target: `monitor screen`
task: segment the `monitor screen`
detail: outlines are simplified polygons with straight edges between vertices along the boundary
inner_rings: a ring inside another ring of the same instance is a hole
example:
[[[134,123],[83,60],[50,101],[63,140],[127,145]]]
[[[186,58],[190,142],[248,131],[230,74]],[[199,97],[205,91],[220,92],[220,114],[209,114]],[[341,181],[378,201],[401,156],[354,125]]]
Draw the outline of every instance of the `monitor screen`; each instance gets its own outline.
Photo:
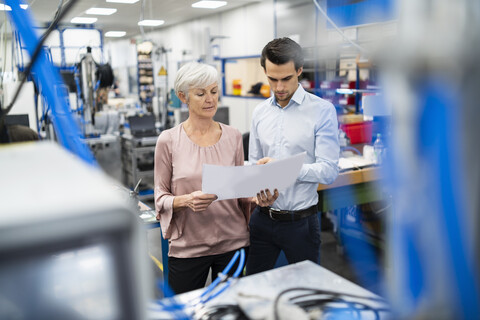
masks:
[[[46,254],[42,248],[38,252],[25,255],[19,254],[3,256],[0,266],[0,319],[124,319],[124,312],[120,294],[118,268],[115,264],[118,260],[115,256],[115,251],[113,247],[105,242],[83,246],[63,249]]]
[[[70,92],[77,92],[77,85],[76,85],[74,73],[71,71],[61,70],[61,75],[65,84],[67,85],[69,93]]]
[[[13,115],[7,115],[5,119],[5,124],[8,125],[20,125],[28,127],[30,126],[30,123],[28,114],[17,114]]]
[[[216,121],[229,125],[229,107],[227,106],[219,106],[213,118]],[[180,122],[182,122],[186,121],[189,115],[189,111],[187,110],[181,110],[180,117]]]
[[[156,136],[155,117],[153,114],[147,114],[143,115],[139,115],[133,116],[128,117],[130,128],[132,135],[137,136]]]

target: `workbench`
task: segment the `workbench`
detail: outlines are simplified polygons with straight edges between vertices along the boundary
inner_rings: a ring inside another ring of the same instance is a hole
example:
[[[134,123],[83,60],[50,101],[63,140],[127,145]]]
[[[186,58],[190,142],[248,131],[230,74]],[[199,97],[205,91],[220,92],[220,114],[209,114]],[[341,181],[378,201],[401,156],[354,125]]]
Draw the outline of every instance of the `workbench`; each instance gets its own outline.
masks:
[[[234,282],[221,294],[203,304],[194,304],[198,299],[205,289],[200,289],[175,296],[175,302],[184,305],[184,314],[198,319],[209,310],[221,306],[238,306],[248,319],[272,319],[276,310],[279,319],[307,319],[308,315],[301,309],[294,306],[292,301],[285,299],[275,300],[284,290],[296,290],[284,295],[289,298],[302,296],[303,301],[313,298],[305,295],[310,290],[300,290],[300,288],[310,288],[324,293],[316,296],[316,307],[321,308],[324,313],[323,317],[332,316],[332,318],[345,319],[357,316],[362,319],[387,319],[391,317],[389,305],[377,295],[310,261],[301,262],[241,278]],[[149,309],[148,319],[165,319],[172,318],[172,314],[159,307],[155,308]],[[170,305],[172,299],[163,299],[164,305]],[[314,312],[310,306],[311,315],[321,315]],[[326,302],[328,298],[332,298],[330,302]],[[339,313],[334,313],[335,309]],[[319,300],[323,298],[324,302]]]
[[[332,184],[328,185],[319,184],[317,190],[319,195],[318,210],[322,212],[338,209],[354,205],[362,204],[382,200],[383,196],[380,191],[379,181],[381,178],[381,168],[377,167],[368,167],[359,169],[345,171],[340,173],[336,180]]]
[[[337,179],[331,185],[325,185],[319,184],[317,189],[319,197],[318,210],[331,220],[334,226],[334,231],[337,241],[337,252],[341,255],[344,251],[344,237],[347,236],[353,239],[364,241],[379,249],[383,248],[383,228],[381,216],[374,217],[376,221],[369,222],[369,228],[366,228],[359,206],[366,204],[379,203],[384,206],[388,206],[389,199],[381,184],[382,176],[382,168],[375,166],[345,171],[340,173]]]

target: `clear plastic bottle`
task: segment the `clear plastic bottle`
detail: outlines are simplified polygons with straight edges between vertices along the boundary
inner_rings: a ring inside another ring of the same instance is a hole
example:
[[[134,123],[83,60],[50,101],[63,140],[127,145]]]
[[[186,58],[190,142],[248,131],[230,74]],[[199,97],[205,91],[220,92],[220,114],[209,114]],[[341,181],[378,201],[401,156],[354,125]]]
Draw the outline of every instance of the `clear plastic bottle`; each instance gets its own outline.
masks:
[[[378,165],[382,165],[383,161],[385,157],[385,147],[384,143],[382,139],[382,135],[379,133],[378,132],[377,137],[373,145],[374,149],[375,159],[375,164]]]

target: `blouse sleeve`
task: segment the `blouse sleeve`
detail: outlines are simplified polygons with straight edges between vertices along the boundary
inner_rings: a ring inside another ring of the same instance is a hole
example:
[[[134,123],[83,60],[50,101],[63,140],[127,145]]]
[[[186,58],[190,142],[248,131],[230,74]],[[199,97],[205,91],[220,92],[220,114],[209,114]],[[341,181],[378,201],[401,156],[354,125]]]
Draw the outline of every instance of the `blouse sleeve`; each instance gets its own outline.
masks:
[[[172,230],[173,204],[174,196],[172,193],[171,181],[172,183],[172,144],[171,135],[167,132],[162,132],[157,141],[155,150],[154,171],[154,194],[156,217],[160,222],[163,237],[167,239],[171,237]]]
[[[237,138],[236,136],[237,144],[236,142],[237,148],[235,158],[235,165],[238,166],[243,166],[244,164],[243,140],[242,136],[239,131],[238,133],[237,131]],[[248,225],[251,214],[252,208],[253,210],[251,203],[250,198],[239,198],[238,201],[239,201],[239,205],[245,217],[247,224]]]

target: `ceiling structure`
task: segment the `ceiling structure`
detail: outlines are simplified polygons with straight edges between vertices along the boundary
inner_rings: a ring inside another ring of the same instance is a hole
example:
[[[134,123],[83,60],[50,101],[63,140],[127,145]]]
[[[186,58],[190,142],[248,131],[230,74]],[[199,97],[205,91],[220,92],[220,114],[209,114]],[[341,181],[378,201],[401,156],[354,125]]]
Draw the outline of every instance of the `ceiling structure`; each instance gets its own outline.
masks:
[[[133,4],[129,4],[106,2],[106,0],[70,0],[76,2],[66,16],[61,22],[63,24],[70,24],[70,20],[75,17],[94,17],[98,19],[94,26],[104,32],[113,31],[126,31],[124,38],[130,38],[141,34],[141,30],[137,23],[143,19],[165,20],[163,25],[156,27],[143,27],[144,32],[148,32],[161,29],[172,25],[220,12],[229,10],[255,2],[259,2],[259,0],[226,0],[228,5],[215,9],[209,9],[193,8],[191,5],[199,0],[140,0]],[[59,5],[62,0],[23,0],[29,7],[37,25],[42,26],[52,21]],[[84,13],[89,9],[94,7],[99,8],[116,8],[117,12],[109,16],[95,15],[89,15]],[[0,11],[0,22],[2,26],[6,18],[4,11]],[[0,0],[1,4],[4,0]],[[64,0],[65,3],[69,0]]]

